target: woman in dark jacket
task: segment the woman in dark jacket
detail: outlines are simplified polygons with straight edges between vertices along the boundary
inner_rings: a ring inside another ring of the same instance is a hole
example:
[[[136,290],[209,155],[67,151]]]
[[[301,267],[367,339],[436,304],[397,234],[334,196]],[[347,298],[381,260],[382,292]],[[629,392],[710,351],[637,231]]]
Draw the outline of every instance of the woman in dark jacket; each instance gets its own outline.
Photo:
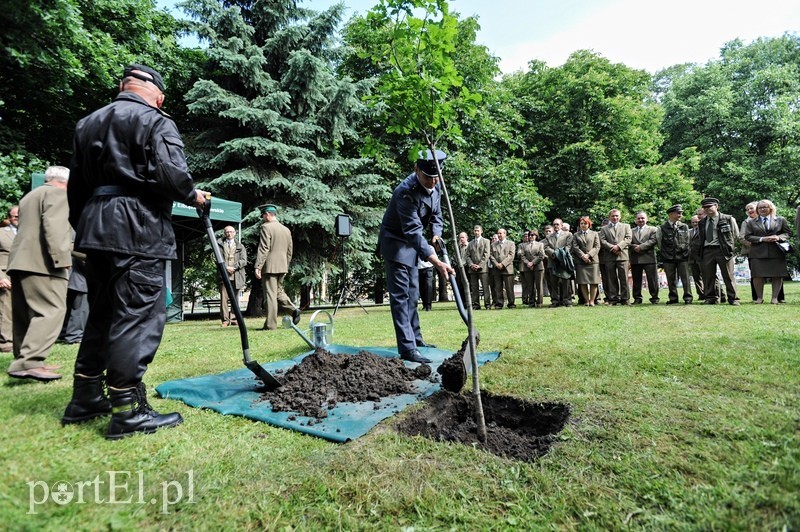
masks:
[[[784,277],[788,275],[785,251],[780,248],[779,244],[788,242],[790,236],[789,227],[786,219],[777,215],[775,205],[770,200],[760,200],[757,205],[758,216],[746,221],[744,239],[750,243],[749,258],[752,278],[757,297],[755,304],[763,303],[764,284],[767,277],[772,278],[772,303],[777,304]]]

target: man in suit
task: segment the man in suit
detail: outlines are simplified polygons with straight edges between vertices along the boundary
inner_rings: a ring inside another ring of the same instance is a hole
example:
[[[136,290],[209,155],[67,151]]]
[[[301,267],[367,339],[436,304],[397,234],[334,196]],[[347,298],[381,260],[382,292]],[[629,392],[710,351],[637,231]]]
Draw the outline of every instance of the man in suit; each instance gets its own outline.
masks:
[[[18,226],[19,212],[18,206],[15,205],[10,208],[8,214],[8,224],[0,229],[0,352],[11,352],[13,349],[13,328],[11,296],[11,281],[7,273],[9,255]]]
[[[694,284],[699,300],[703,301],[705,298],[705,294],[700,265],[699,261],[700,247],[702,243],[699,238],[699,225],[702,219],[705,215],[701,207],[697,212],[690,220],[691,228],[690,226],[688,265],[691,276],[694,281]]]
[[[236,231],[234,227],[227,225],[224,229],[224,238],[217,241],[221,253],[231,285],[236,293],[236,297],[246,287],[245,268],[247,264],[247,256],[245,247],[236,240]],[[235,316],[229,307],[230,304],[229,297],[222,278],[218,278],[221,298],[220,313],[221,311],[221,326],[226,327],[232,324],[236,324]]]
[[[81,343],[89,314],[88,291],[88,285],[86,277],[86,254],[73,250],[72,255],[72,267],[69,275],[65,317],[63,326],[57,340],[70,344]]]
[[[458,242],[456,248],[456,250],[459,255],[463,269],[463,278],[469,280],[469,273],[467,265],[467,250],[469,242],[467,232],[461,232],[458,236]],[[461,271],[457,271],[455,276],[456,280],[456,284],[462,301],[465,307],[471,303],[466,300],[466,287],[463,283]],[[454,264],[453,267],[457,269],[457,264]]]
[[[681,204],[676,204],[667,209],[668,220],[658,228],[657,239],[660,255],[668,285],[668,305],[679,304],[677,284],[679,278],[683,288],[683,300],[685,304],[691,304],[693,297],[689,280],[688,266],[689,248],[689,227],[681,221],[683,210]]]
[[[629,248],[632,238],[632,234],[630,224],[620,222],[621,214],[618,209],[612,209],[609,213],[609,224],[600,228],[600,238],[601,248],[608,252],[604,255],[606,263],[600,267],[605,267],[609,283],[608,291],[609,305],[630,305],[627,278],[627,273],[629,262]]]
[[[8,270],[12,283],[13,333],[14,358],[8,369],[9,377],[47,381],[60,379],[61,375],[54,372],[58,367],[44,364],[62,327],[66,309],[66,301],[69,270],[72,264],[71,252],[72,242],[66,189],[70,170],[62,166],[50,166],[45,173],[45,184],[31,191],[20,202],[20,229],[13,242],[9,259]]]
[[[566,277],[567,278],[554,274],[554,266],[559,262],[557,254],[562,253],[571,254],[573,234],[563,230],[563,223],[561,219],[557,218],[552,221],[553,232],[548,235],[543,242],[544,252],[548,259],[549,266],[547,274],[551,277],[550,285],[551,307],[565,306],[572,307],[572,278]]]
[[[443,228],[439,182],[441,165],[447,156],[437,149],[435,154],[426,150],[419,152],[414,171],[395,188],[382,220],[378,240],[380,252],[385,261],[387,287],[390,297],[390,308],[394,325],[398,353],[403,360],[419,363],[431,363],[430,359],[420,354],[419,347],[431,347],[422,338],[417,305],[419,293],[417,264],[419,258],[428,261],[443,275],[455,274],[455,270],[439,259],[433,246],[440,242]],[[432,244],[426,240],[424,233],[430,227]]]
[[[513,264],[516,254],[516,245],[510,240],[506,238],[507,234],[505,228],[501,228],[497,230],[498,241],[492,244],[490,255],[490,261],[491,265],[490,276],[495,289],[495,293],[497,297],[494,303],[494,307],[498,309],[502,309],[507,297],[507,309],[515,308],[514,279],[514,269]]]
[[[538,233],[535,229],[528,232],[528,239],[527,246],[521,255],[521,265],[524,269],[520,276],[528,276],[529,288],[528,306],[538,308],[542,306],[543,302],[544,257],[544,245],[538,241]]]
[[[483,290],[485,308],[489,309],[492,303],[490,294],[488,262],[490,255],[490,240],[482,236],[482,226],[476,224],[473,229],[474,238],[468,245],[466,255],[466,265],[469,275],[470,288],[473,310],[480,310],[480,289]]]
[[[647,225],[648,217],[645,211],[641,211],[636,214],[635,225],[632,229],[632,238],[629,250],[630,262],[632,274],[633,305],[642,304],[642,275],[645,274],[650,295],[650,302],[656,305],[659,301],[659,291],[656,256],[655,251],[657,240],[657,228]]]
[[[704,286],[706,291],[704,304],[717,304],[717,295],[715,290],[716,272],[718,266],[725,285],[728,304],[735,306],[740,305],[734,278],[734,263],[735,243],[738,238],[738,232],[739,228],[733,216],[718,212],[719,202],[716,198],[707,197],[702,200],[701,204],[707,216],[700,225],[700,239],[703,243],[700,249],[700,260]]]
[[[295,324],[299,323],[301,312],[285,294],[283,285],[293,253],[293,242],[290,230],[278,221],[277,215],[278,211],[275,205],[268,204],[261,208],[263,222],[260,229],[260,237],[255,266],[255,277],[262,282],[266,312],[266,319],[262,330],[274,330],[278,329],[277,316],[279,309],[289,310],[292,314],[293,320]]]
[[[523,257],[529,247],[529,235],[527,230],[523,232],[523,238],[521,242],[516,245],[516,256],[517,268],[519,272],[521,287],[521,300],[523,305],[528,305],[530,297],[531,287],[532,272],[528,269],[527,264]]]

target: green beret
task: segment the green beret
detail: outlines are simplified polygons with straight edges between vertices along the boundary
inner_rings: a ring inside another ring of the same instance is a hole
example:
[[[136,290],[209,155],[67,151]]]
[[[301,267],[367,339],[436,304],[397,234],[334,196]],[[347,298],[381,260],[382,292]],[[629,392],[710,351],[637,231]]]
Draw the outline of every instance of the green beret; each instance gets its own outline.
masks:
[[[272,204],[267,204],[260,207],[260,211],[262,215],[268,213],[272,213],[277,214],[278,211],[276,206]]]

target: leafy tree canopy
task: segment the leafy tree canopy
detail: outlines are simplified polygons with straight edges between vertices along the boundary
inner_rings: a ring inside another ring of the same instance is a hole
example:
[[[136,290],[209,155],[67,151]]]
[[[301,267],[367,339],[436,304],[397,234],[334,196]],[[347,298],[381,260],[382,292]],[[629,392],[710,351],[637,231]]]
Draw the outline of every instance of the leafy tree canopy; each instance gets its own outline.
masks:
[[[761,38],[745,46],[740,39],[731,41],[722,48],[721,57],[704,65],[670,72],[663,76],[665,118],[662,127],[665,136],[664,157],[670,157],[687,147],[694,146],[700,155],[700,165],[697,177],[697,188],[704,193],[720,198],[723,206],[736,211],[750,201],[765,198],[771,199],[780,207],[795,206],[800,198],[800,77],[800,36],[787,34],[779,38]]]

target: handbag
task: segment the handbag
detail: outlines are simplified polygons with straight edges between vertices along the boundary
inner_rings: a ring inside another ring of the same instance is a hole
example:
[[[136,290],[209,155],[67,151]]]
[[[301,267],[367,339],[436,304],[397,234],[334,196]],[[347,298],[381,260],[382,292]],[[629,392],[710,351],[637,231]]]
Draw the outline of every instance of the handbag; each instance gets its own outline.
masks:
[[[786,254],[792,253],[794,250],[791,244],[787,241],[782,241],[784,242],[777,242],[778,247]]]

